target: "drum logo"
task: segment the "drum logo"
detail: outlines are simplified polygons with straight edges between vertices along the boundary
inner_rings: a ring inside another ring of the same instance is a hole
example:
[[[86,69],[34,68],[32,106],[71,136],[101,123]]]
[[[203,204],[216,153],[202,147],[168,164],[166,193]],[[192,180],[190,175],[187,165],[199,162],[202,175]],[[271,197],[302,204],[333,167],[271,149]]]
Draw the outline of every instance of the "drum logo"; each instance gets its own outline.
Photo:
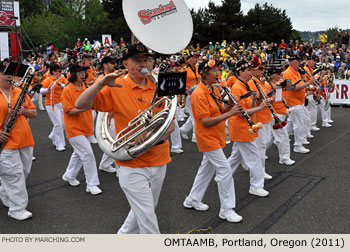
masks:
[[[141,22],[145,25],[169,15],[170,15],[177,12],[177,9],[173,1],[170,1],[170,3],[165,5],[160,4],[158,8],[152,9],[144,9],[139,11],[138,13],[138,17],[139,17]]]

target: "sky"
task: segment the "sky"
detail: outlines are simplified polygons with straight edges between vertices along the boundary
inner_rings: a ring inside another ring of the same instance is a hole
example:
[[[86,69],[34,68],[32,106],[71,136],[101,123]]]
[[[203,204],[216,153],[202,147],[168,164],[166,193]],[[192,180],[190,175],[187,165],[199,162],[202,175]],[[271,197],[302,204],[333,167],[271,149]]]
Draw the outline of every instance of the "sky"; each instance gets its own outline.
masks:
[[[245,15],[248,11],[248,10],[254,7],[257,2],[262,5],[266,2],[273,5],[275,8],[279,8],[286,11],[287,15],[291,18],[293,28],[300,31],[320,31],[337,26],[342,29],[346,29],[350,28],[350,16],[348,10],[350,6],[350,1],[348,0],[290,0],[241,0],[241,9]],[[184,0],[190,9],[194,8],[196,10],[201,7],[202,8],[207,7],[210,0],[188,0]],[[221,5],[221,0],[211,0],[213,2],[217,5]]]

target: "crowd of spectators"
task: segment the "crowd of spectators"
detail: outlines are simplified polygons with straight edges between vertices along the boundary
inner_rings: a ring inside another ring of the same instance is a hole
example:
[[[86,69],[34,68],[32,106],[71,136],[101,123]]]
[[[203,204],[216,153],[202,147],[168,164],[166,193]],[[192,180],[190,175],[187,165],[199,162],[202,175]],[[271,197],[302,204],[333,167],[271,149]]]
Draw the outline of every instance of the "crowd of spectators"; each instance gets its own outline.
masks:
[[[160,55],[156,54],[155,71],[162,71],[171,66],[178,65],[182,62],[186,62],[187,58],[190,54],[200,54],[202,59],[211,59],[222,60],[223,77],[231,69],[235,62],[241,58],[248,58],[254,54],[261,58],[262,62],[273,62],[278,60],[282,63],[292,55],[297,54],[302,57],[308,57],[316,54],[320,60],[319,64],[322,64],[332,69],[336,79],[350,79],[350,57],[349,36],[348,32],[339,31],[335,40],[328,40],[327,36],[324,32],[320,34],[318,42],[309,41],[305,42],[291,40],[287,43],[283,38],[280,42],[272,42],[268,43],[268,41],[244,43],[246,42],[234,41],[210,42],[206,45],[192,44],[182,51],[175,55],[170,56]],[[91,44],[87,37],[82,41],[78,38],[73,48],[67,48],[61,52],[54,50],[54,46],[50,43],[45,52],[33,52],[24,59],[24,63],[31,65],[40,73],[44,73],[50,64],[57,64],[67,69],[71,64],[79,63],[84,55],[90,55],[94,59],[93,64],[98,71],[99,63],[104,56],[114,56],[121,68],[123,55],[128,43],[121,37],[119,43],[114,40],[108,45],[104,45],[96,39]]]

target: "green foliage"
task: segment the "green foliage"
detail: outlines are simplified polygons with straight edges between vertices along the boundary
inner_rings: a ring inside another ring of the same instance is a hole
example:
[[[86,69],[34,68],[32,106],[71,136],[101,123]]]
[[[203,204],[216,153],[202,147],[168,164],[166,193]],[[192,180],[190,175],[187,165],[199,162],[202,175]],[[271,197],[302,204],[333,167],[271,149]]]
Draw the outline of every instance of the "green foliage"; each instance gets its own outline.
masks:
[[[290,38],[290,39],[294,41],[299,40],[299,42],[302,42],[303,41],[302,37],[302,33],[301,32],[294,29],[291,31]],[[309,40],[304,40],[307,41]]]
[[[28,17],[32,15],[44,13],[45,7],[42,0],[21,0],[20,3],[20,11],[21,19]]]
[[[103,7],[99,0],[88,0],[85,7],[84,6],[85,0],[74,0],[70,2],[66,2],[62,0],[53,0],[48,12],[43,11],[43,12],[33,14],[22,19],[22,24],[25,30],[29,35],[35,46],[43,45],[46,49],[47,44],[51,42],[62,51],[65,47],[73,48],[78,37],[88,37],[92,43],[92,39],[97,39],[101,41],[101,35],[109,32],[107,23],[109,23],[108,14]],[[26,48],[24,44],[24,49],[34,49],[32,48]]]
[[[331,40],[335,41],[337,33],[338,33],[339,29],[338,25],[337,27],[336,25],[335,27],[327,29],[326,32],[325,32],[328,37],[328,43]]]

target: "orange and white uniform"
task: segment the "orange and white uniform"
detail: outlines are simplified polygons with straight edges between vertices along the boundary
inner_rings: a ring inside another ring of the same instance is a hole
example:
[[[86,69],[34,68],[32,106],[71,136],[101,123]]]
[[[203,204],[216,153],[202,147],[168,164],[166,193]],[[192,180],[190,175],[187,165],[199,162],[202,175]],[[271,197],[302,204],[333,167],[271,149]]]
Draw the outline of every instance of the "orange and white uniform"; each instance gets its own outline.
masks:
[[[203,159],[199,168],[191,190],[185,201],[197,201],[201,202],[207,189],[207,188],[215,173],[216,175],[215,180],[217,181],[220,201],[221,209],[230,209],[235,208],[235,190],[230,165],[223,151],[223,149],[226,145],[225,120],[213,126],[205,128],[200,119],[220,116],[224,110],[223,104],[218,100],[214,100],[208,87],[201,81],[197,88],[194,91],[191,96],[191,104],[193,111],[196,138],[199,151],[203,153]],[[216,87],[212,87],[216,97],[220,97],[220,92]]]
[[[57,150],[61,150],[65,148],[64,126],[63,115],[63,110],[61,100],[61,96],[63,89],[65,85],[68,82],[62,75],[59,79],[60,84],[57,83],[49,92],[48,89],[56,80],[52,76],[48,76],[42,83],[42,87],[40,91],[41,94],[46,94],[45,103],[46,109],[50,119],[53,125],[53,128],[49,136],[49,138],[56,147]]]
[[[157,204],[163,181],[165,177],[167,164],[171,161],[169,149],[169,143],[167,139],[166,141],[152,147],[145,153],[132,160],[126,161],[115,161],[120,167],[118,174],[119,183],[129,202],[131,209],[123,225],[118,232],[119,234],[130,233],[160,233],[156,215],[154,210]],[[107,112],[113,112],[116,130],[116,134],[127,127],[129,122],[150,106],[155,90],[155,84],[147,78],[147,83],[143,89],[131,79],[129,75],[117,79],[116,82],[122,84],[123,88],[112,88],[107,86],[102,89],[95,98],[93,108],[98,111]]]
[[[25,181],[30,172],[32,163],[34,141],[27,117],[23,115],[17,115],[15,123],[9,134],[9,138],[0,154],[0,171],[1,185],[0,190],[1,198],[6,200],[8,202],[9,212],[15,212],[25,210],[28,203],[28,195]],[[0,92],[0,130],[4,131],[5,121],[8,114],[12,112],[15,105],[21,92],[21,89],[13,87],[10,95]],[[30,99],[28,95],[26,95],[25,100],[22,106],[28,109],[34,109],[36,108]],[[11,106],[11,112],[9,112],[8,99]]]
[[[89,140],[89,136],[93,135],[93,122],[91,109],[85,111],[75,115],[67,115],[69,111],[75,108],[75,102],[85,89],[83,84],[80,89],[72,83],[69,83],[63,91],[61,96],[64,115],[64,124],[67,137],[74,150],[71,157],[65,173],[63,177],[70,179],[70,180],[75,179],[82,167],[83,167],[86,178],[86,182],[88,186],[95,186],[99,185],[99,180],[97,172],[96,162],[92,148]]]
[[[304,134],[305,122],[305,113],[304,109],[306,88],[297,91],[291,90],[286,91],[286,101],[289,106],[293,108],[293,109],[289,115],[288,122],[287,126],[286,126],[289,133],[294,131],[294,136],[295,140],[294,143],[294,147],[298,147],[302,146],[302,141],[303,143],[305,132]],[[300,80],[301,76],[299,72],[294,70],[290,65],[283,74],[283,80],[290,79],[293,84]],[[304,83],[302,80],[298,85]]]
[[[264,188],[264,168],[260,157],[260,153],[255,139],[258,137],[258,132],[250,133],[250,125],[246,119],[239,114],[237,114],[228,119],[230,139],[233,143],[231,154],[228,160],[234,173],[242,161],[246,164],[250,171],[250,185],[256,188]],[[243,109],[246,110],[253,108],[253,94],[241,100],[240,97],[246,94],[249,90],[258,94],[257,88],[250,82],[245,84],[241,81],[237,80],[231,89],[231,93],[239,99],[239,102]],[[255,112],[249,116],[253,122],[257,123],[256,114]]]

